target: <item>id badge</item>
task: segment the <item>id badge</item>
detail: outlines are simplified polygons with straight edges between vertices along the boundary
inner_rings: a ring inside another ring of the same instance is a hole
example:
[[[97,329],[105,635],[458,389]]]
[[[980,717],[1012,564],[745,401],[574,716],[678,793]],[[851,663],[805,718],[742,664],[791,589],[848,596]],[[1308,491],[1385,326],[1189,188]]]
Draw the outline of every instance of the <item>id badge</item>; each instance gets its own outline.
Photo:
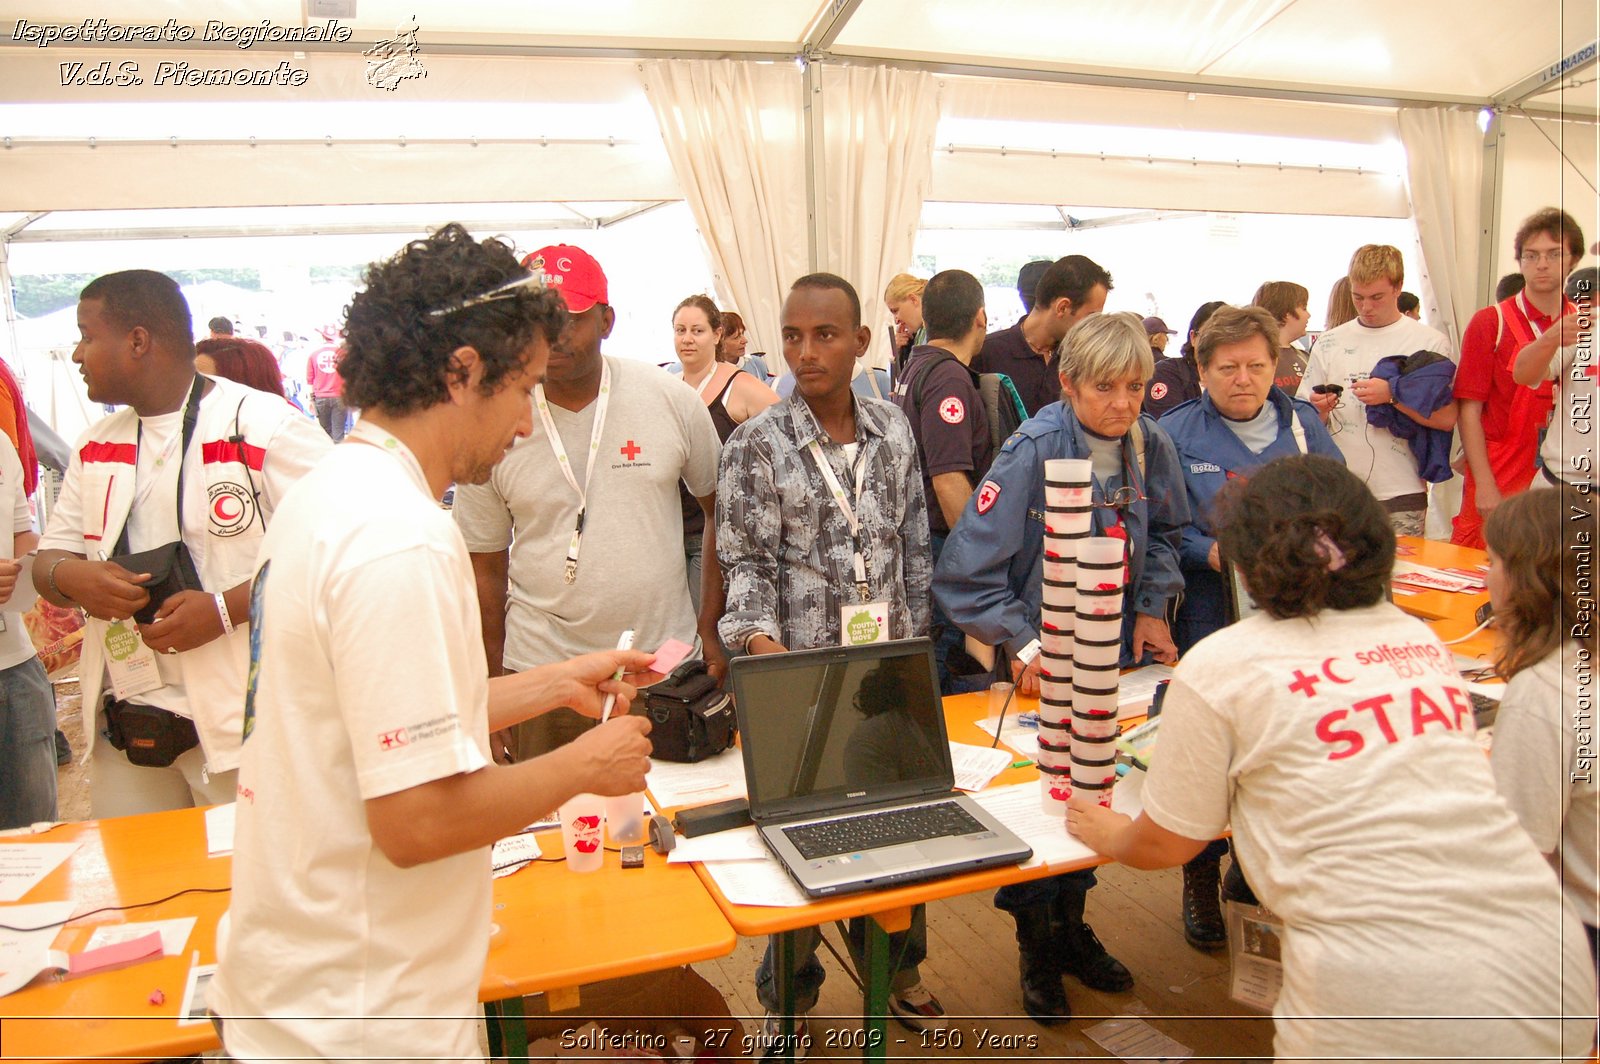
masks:
[[[160,675],[156,654],[144,644],[136,628],[126,621],[119,620],[109,623],[104,636],[105,659],[115,697],[121,699],[160,688],[165,685]]]
[[[890,641],[889,604],[885,601],[862,603],[848,603],[840,607],[841,644],[845,646],[860,645]]]

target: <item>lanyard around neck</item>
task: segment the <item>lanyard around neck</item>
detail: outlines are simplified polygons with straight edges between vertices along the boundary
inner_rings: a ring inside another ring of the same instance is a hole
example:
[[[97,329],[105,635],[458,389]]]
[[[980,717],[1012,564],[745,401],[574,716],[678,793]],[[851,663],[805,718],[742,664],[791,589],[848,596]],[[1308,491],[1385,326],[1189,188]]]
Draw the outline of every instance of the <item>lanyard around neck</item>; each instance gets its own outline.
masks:
[[[853,542],[853,573],[859,600],[866,603],[869,599],[869,589],[860,533],[860,521],[858,513],[865,480],[866,444],[861,444],[852,473],[854,484],[854,506],[837,478],[817,441],[813,438],[806,448],[823,478],[836,505],[850,528]]]
[[[542,383],[535,387],[534,400],[546,435],[564,477],[577,495],[579,506],[574,528],[570,538],[565,562],[564,579],[569,585],[575,582],[582,536],[586,517],[587,498],[586,491],[591,479],[608,410],[610,377],[609,364],[602,361],[602,372],[587,457],[583,483],[578,483],[563,443],[550,415],[548,403]]]
[[[182,534],[182,508],[184,473],[183,467],[189,445],[196,430],[200,398],[207,378],[197,373],[188,395],[183,411],[179,441],[176,504],[177,526],[180,541]],[[121,555],[130,552],[128,521],[125,522],[114,553]],[[137,494],[132,509],[140,508],[159,478],[153,476],[142,492]],[[141,419],[136,430],[135,468],[137,472],[139,450],[142,446],[143,425]]]

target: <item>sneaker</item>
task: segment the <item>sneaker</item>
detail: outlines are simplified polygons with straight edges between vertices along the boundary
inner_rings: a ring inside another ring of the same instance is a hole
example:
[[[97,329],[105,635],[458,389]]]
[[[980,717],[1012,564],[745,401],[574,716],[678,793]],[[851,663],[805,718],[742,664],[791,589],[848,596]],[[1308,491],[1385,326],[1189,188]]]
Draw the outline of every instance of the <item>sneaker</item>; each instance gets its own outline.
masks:
[[[763,1021],[758,1056],[764,1059],[774,1059],[784,1055],[785,1039],[782,1030],[783,1017],[780,1013],[768,1011]],[[800,1014],[793,1017],[792,1032],[788,1037],[789,1059],[799,1062],[807,1059],[810,1043],[807,1014]]]
[[[923,984],[919,982],[905,990],[891,995],[889,1002],[889,1010],[902,1025],[913,1031],[943,1029],[946,1025],[946,1014],[941,1004]]]

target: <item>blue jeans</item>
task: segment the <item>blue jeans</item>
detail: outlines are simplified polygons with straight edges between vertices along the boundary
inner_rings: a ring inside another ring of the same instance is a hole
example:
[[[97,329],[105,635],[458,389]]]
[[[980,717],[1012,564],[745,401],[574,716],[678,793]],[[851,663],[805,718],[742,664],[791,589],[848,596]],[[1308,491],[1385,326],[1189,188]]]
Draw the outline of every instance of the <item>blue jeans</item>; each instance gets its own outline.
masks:
[[[315,397],[313,401],[317,419],[322,429],[336,443],[340,442],[344,437],[347,418],[347,412],[340,396]]]
[[[38,821],[54,820],[57,816],[57,768],[55,758],[56,709],[53,690],[37,656],[0,672],[0,829],[23,827]]]
[[[911,926],[905,931],[888,935],[888,954],[891,966],[890,985],[892,994],[902,992],[920,981],[919,965],[927,955],[926,905],[915,905],[912,910]],[[821,928],[813,926],[795,929],[795,968],[790,974],[796,1014],[808,1012],[815,1007],[825,976],[824,969],[814,954],[821,940]],[[758,1001],[768,1011],[779,1012],[782,1006],[776,988],[777,940],[772,936],[756,972],[756,993]],[[866,937],[866,916],[850,919],[847,946],[858,971],[862,971]]]

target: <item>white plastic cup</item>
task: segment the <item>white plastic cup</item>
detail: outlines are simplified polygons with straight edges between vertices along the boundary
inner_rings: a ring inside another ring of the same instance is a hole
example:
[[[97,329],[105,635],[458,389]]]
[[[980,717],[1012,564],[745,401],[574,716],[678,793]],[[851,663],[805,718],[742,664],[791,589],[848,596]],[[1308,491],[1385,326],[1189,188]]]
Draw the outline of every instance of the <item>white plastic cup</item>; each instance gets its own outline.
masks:
[[[1092,489],[1086,485],[1062,486],[1046,482],[1045,488],[1046,506],[1071,508],[1092,505]]]
[[[1081,666],[1093,667],[1102,667],[1115,666],[1120,659],[1120,641],[1107,645],[1086,645],[1082,640],[1082,635],[1075,632],[1074,645],[1072,652],[1074,662]]]
[[[1044,579],[1065,583],[1075,583],[1077,576],[1077,568],[1076,563],[1073,559],[1056,557],[1046,554],[1042,561]]]
[[[1069,701],[1054,703],[1041,699],[1038,709],[1041,722],[1059,725],[1069,725],[1072,720],[1072,709]]]
[[[1064,768],[1070,768],[1072,763],[1070,751],[1053,750],[1040,745],[1037,754],[1038,764],[1049,767]]]
[[[1115,765],[1093,766],[1074,760],[1071,764],[1071,777],[1074,785],[1099,785],[1113,782],[1115,778]]]
[[[1041,630],[1039,637],[1043,653],[1052,658],[1070,660],[1074,650],[1075,643],[1074,636],[1071,631],[1059,631]]]
[[[1072,736],[1090,739],[1103,739],[1115,737],[1119,732],[1119,722],[1115,714],[1104,717],[1086,717],[1079,712],[1071,721]]]
[[[1054,776],[1041,771],[1040,775],[1041,801],[1041,809],[1044,814],[1064,819],[1067,814],[1067,802],[1072,792],[1070,776]]]
[[[642,791],[626,795],[607,797],[605,804],[605,822],[606,832],[612,844],[617,847],[644,844],[645,838],[644,801],[646,796]]]
[[[992,683],[988,691],[987,700],[986,722],[992,734],[1001,723],[1002,711],[1015,719],[1020,710],[1015,698],[1015,684],[1001,681]]]
[[[1047,481],[1062,484],[1087,485],[1091,483],[1092,473],[1092,461],[1088,459],[1047,459],[1044,464],[1045,477]]]
[[[1075,689],[1072,698],[1073,707],[1081,714],[1091,717],[1109,717],[1115,720],[1119,707],[1119,691],[1113,691],[1109,693],[1091,693]]]
[[[559,811],[561,821],[563,843],[568,870],[576,872],[591,872],[599,870],[604,862],[603,831],[607,800],[599,795],[582,792],[561,805]]]
[[[1046,532],[1051,535],[1075,538],[1084,537],[1092,528],[1092,514],[1087,512],[1077,513],[1069,513],[1051,512],[1047,510],[1045,517]]]
[[[1040,676],[1040,697],[1058,702],[1069,703],[1073,700],[1073,686],[1070,679],[1051,679]]]

